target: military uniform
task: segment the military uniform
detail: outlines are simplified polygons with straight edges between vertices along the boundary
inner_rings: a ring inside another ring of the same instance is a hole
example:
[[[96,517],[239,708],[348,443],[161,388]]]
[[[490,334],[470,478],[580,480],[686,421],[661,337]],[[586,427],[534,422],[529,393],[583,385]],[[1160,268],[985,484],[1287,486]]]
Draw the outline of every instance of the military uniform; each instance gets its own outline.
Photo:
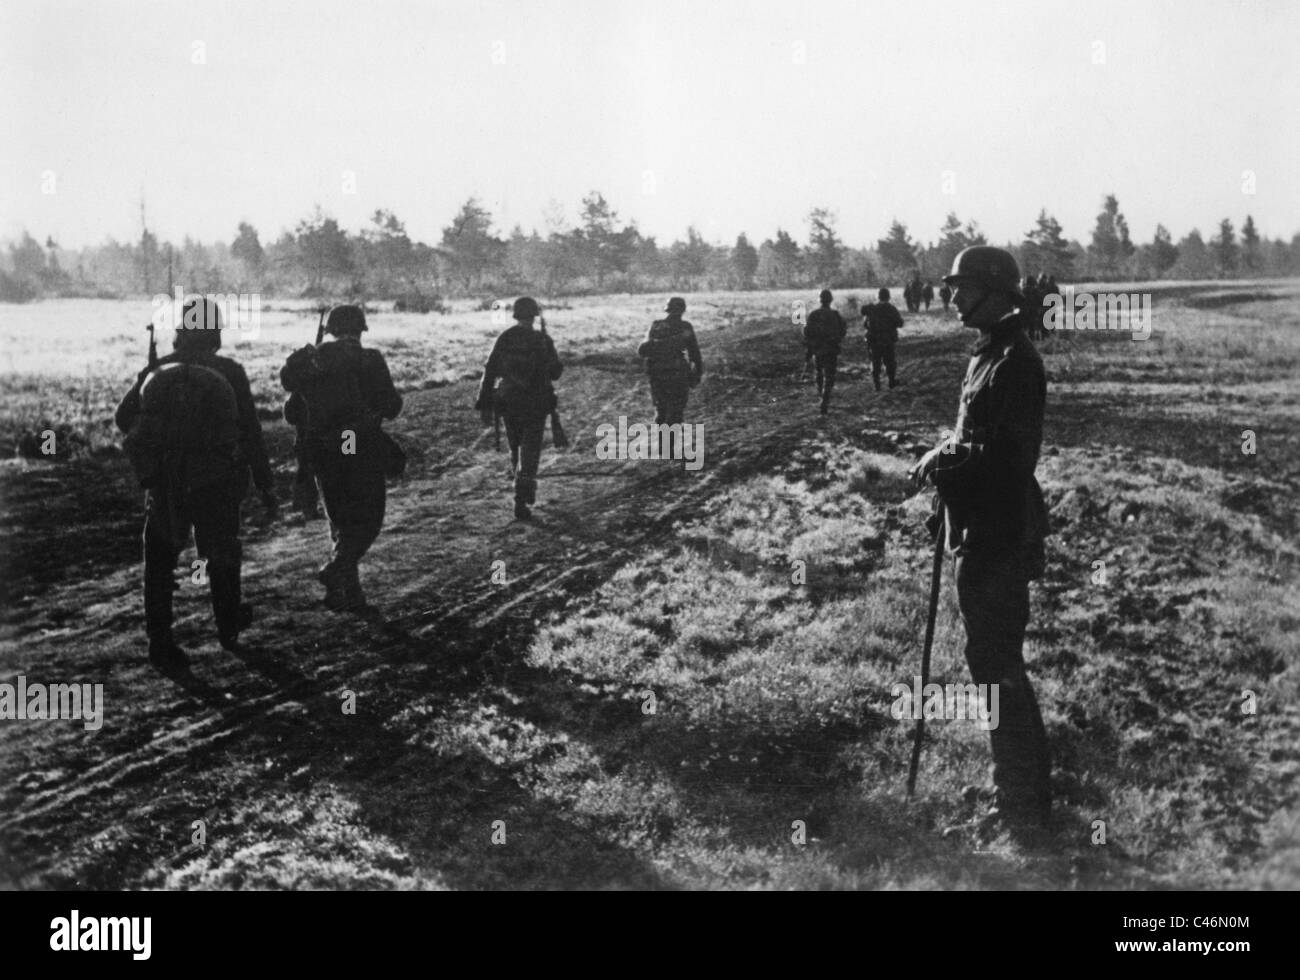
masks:
[[[157,371],[144,371],[116,409],[115,422],[122,432],[132,432],[143,419],[142,386],[174,364],[209,370],[223,380],[229,397],[228,409],[222,394],[211,423],[215,434],[229,424],[229,437],[213,434],[205,447],[181,454],[173,453],[159,465],[157,479],[147,488],[144,545],[144,608],[152,654],[172,648],[174,569],[193,532],[196,549],[205,566],[218,633],[223,645],[233,646],[251,618],[251,610],[241,603],[241,546],[239,540],[240,504],[247,491],[250,474],[262,497],[273,499],[274,483],[247,377],[239,363],[210,351],[187,346],[159,360]],[[173,662],[181,656],[177,650],[170,658]]]
[[[975,684],[998,684],[1000,723],[990,734],[1000,805],[1012,811],[1045,816],[1050,805],[1050,761],[1041,714],[1024,666],[1022,647],[1029,616],[1028,582],[1044,573],[1044,539],[1049,532],[1047,510],[1034,471],[1041,447],[1046,391],[1043,362],[1024,331],[1019,312],[1008,314],[983,335],[974,349],[963,385],[952,444],[954,465],[935,468],[932,478],[942,501],[947,546],[955,553],[958,605],[967,636],[965,655]]]
[[[698,383],[703,371],[701,355],[692,324],[671,312],[666,318],[653,322],[637,352],[646,359],[652,400],[656,411],[655,422],[663,424],[682,424],[690,389]]]
[[[900,313],[887,299],[863,306],[861,311],[863,315],[869,354],[871,359],[874,387],[879,390],[882,363],[886,371],[890,387],[896,387],[896,346],[903,321]]]
[[[939,296],[946,312],[949,308],[952,297],[952,290],[946,283],[939,289]]]
[[[304,351],[314,351],[313,357],[296,363],[292,357],[281,371],[281,382],[291,394],[301,394],[307,406],[303,456],[314,474],[329,524],[332,546],[330,560],[318,573],[326,589],[326,604],[332,608],[356,611],[366,606],[359,579],[359,562],[377,538],[383,523],[386,505],[386,469],[388,444],[380,423],[397,417],[403,405],[381,351],[362,347],[358,331],[339,334],[334,340]]]
[[[476,405],[480,412],[496,412],[504,423],[511,455],[516,513],[521,519],[529,516],[529,508],[535,503],[538,471],[547,418],[556,406],[556,397],[552,383],[561,376],[563,368],[549,334],[533,328],[530,317],[526,322],[518,322],[498,336],[488,359],[480,385]]]
[[[814,358],[817,388],[821,396],[821,410],[823,414],[827,412],[837,373],[837,361],[847,329],[847,324],[839,313],[828,306],[822,306],[809,314],[803,329],[803,336],[808,353]]]

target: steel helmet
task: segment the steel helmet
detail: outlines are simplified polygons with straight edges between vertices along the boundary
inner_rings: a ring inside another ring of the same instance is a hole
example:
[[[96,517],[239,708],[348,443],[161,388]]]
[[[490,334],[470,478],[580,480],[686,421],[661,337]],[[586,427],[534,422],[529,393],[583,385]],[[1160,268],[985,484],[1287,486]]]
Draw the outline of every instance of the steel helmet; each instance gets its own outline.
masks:
[[[665,309],[669,313],[684,313],[686,309],[686,303],[683,297],[672,297],[667,303]]]
[[[519,320],[538,317],[541,313],[541,309],[536,300],[530,297],[520,297],[514,303],[512,309],[512,314],[515,319]]]
[[[173,344],[175,350],[204,350],[215,351],[221,348],[221,325],[220,308],[216,302],[206,298],[196,298],[188,301],[183,305],[181,323],[177,326]]]
[[[833,300],[833,293],[828,289],[823,289],[819,295],[819,301],[824,304],[830,304]]]
[[[1006,250],[988,245],[976,245],[962,250],[954,259],[951,272],[942,279],[948,285],[957,286],[964,282],[974,283],[991,292],[1001,292],[1023,301],[1023,296],[1019,286],[1020,272],[1016,259]]]
[[[366,323],[364,312],[358,305],[343,305],[332,308],[328,315],[325,332],[335,336],[346,335],[357,335],[368,329]]]

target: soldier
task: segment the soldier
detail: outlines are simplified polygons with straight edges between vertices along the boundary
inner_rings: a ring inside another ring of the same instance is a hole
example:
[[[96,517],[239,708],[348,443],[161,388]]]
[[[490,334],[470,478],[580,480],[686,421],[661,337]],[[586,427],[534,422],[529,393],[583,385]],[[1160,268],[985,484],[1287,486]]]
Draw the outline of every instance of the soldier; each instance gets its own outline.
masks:
[[[934,298],[934,290],[932,284],[926,280],[922,288],[921,297],[924,303],[925,310],[928,311]]]
[[[174,352],[141,373],[116,410],[115,423],[127,435],[126,446],[147,493],[144,535],[144,602],[150,661],[164,671],[184,669],[189,660],[172,635],[174,568],[192,533],[202,565],[194,571],[207,577],[220,642],[225,649],[238,649],[238,634],[252,623],[253,608],[241,601],[240,503],[247,492],[250,474],[270,517],[278,512],[273,479],[247,377],[239,363],[215,353],[221,346],[220,309],[213,301],[199,298],[185,303],[174,343]]]
[[[989,246],[973,246],[959,253],[945,281],[955,286],[954,300],[963,325],[981,331],[964,380],[953,437],[926,454],[913,469],[913,478],[933,483],[939,495],[947,548],[955,554],[958,603],[967,638],[965,654],[975,684],[998,684],[1001,717],[991,733],[996,805],[982,824],[984,830],[999,822],[1014,832],[1047,820],[1050,810],[1050,763],[1044,726],[1023,659],[1022,646],[1029,615],[1028,581],[1042,576],[1045,561],[1044,538],[1049,533],[1046,508],[1034,472],[1041,446],[1046,390],[1043,362],[1025,334],[1017,307],[1022,303],[1017,263],[1009,252]]]
[[[684,298],[672,297],[666,305],[666,318],[653,322],[638,350],[638,356],[646,360],[652,400],[656,410],[655,422],[662,424],[682,424],[690,389],[699,385],[703,370],[701,355],[692,325],[681,317],[687,307]]]
[[[939,295],[946,313],[949,309],[952,295],[952,289],[944,282],[939,291]]]
[[[900,314],[890,301],[890,290],[882,287],[878,292],[878,303],[865,305],[861,308],[871,362],[874,387],[878,392],[881,388],[880,377],[882,362],[886,370],[890,389],[897,387],[895,349],[898,339],[898,331],[904,324]]]
[[[905,289],[905,302],[910,312],[914,313],[919,312],[922,295],[922,284],[919,271],[916,271]]]
[[[280,372],[283,388],[301,398],[305,457],[316,480],[329,524],[332,544],[331,558],[317,573],[325,589],[324,603],[330,610],[362,613],[368,607],[359,579],[359,562],[380,534],[386,506],[386,475],[392,443],[382,430],[382,420],[393,420],[402,409],[402,398],[394,387],[385,359],[379,351],[361,347],[361,334],[368,329],[362,308],[346,304],[330,310],[324,331],[335,338],[318,346],[308,345],[291,355]]]
[[[1041,309],[1041,296],[1038,286],[1038,280],[1033,275],[1025,275],[1021,289],[1023,298],[1022,315],[1026,332],[1031,340],[1038,340],[1042,332]]]
[[[833,294],[828,290],[822,290],[819,296],[820,308],[810,313],[803,328],[803,336],[808,354],[814,358],[817,389],[821,396],[820,411],[823,415],[827,414],[832,391],[836,380],[838,356],[848,327],[841,315],[832,308]]]
[[[555,408],[557,400],[552,383],[561,376],[563,368],[551,339],[545,331],[545,319],[541,318],[541,330],[535,330],[532,323],[541,316],[540,305],[531,297],[521,297],[513,305],[513,316],[517,323],[498,336],[487,362],[478,392],[476,408],[490,425],[498,414],[504,421],[511,454],[515,501],[514,510],[516,519],[527,520],[531,515],[530,507],[535,503],[538,467],[547,418]]]

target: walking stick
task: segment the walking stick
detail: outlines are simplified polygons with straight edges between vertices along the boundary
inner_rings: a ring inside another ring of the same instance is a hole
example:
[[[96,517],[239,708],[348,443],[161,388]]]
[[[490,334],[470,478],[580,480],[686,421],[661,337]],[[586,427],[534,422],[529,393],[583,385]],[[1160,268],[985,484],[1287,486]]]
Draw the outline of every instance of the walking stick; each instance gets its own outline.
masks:
[[[931,653],[936,622],[942,569],[945,550],[945,524],[941,521],[936,531],[928,612],[921,667],[921,685],[922,697],[929,682]],[[917,716],[907,783],[907,798],[911,798],[915,788],[924,733],[924,715],[922,710]]]

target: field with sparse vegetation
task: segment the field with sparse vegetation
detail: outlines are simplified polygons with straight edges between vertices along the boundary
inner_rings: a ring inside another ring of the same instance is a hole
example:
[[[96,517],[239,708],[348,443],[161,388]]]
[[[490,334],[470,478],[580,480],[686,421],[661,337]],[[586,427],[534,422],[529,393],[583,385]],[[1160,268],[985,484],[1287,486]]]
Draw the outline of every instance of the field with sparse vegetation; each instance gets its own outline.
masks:
[[[855,317],[830,415],[819,417],[791,312],[809,293],[711,293],[686,297],[707,367],[686,418],[705,425],[705,467],[693,474],[659,461],[602,461],[595,452],[597,425],[649,418],[648,388],[634,349],[665,296],[611,296],[543,302],[566,370],[558,388],[571,448],[545,451],[535,521],[512,521],[507,463],[472,409],[476,379],[499,322],[467,301],[440,315],[373,312],[366,342],[383,349],[407,405],[392,429],[412,453],[407,477],[390,487],[387,527],[361,571],[377,615],[355,619],[323,610],[313,572],[328,548],[324,524],[293,518],[245,525],[245,591],[259,613],[239,656],[218,647],[203,588],[180,586],[177,637],[196,660],[190,678],[167,680],[145,661],[139,588],[140,499],[110,423],[114,405],[144,362],[148,304],[76,299],[0,308],[0,439],[8,446],[54,429],[58,455],[15,454],[0,465],[0,680],[103,683],[106,719],[94,733],[73,722],[0,721],[0,886],[30,888],[713,888],[1032,889],[1295,888],[1300,885],[1300,503],[1300,284],[1164,283],[1152,289],[1156,333],[1143,343],[1124,333],[1057,333],[1040,344],[1050,380],[1044,453],[1038,471],[1054,521],[1046,577],[1035,584],[1027,655],[1053,751],[1054,825],[1041,845],[978,839],[969,826],[974,788],[987,783],[988,735],[963,722],[931,722],[916,800],[903,799],[912,724],[891,717],[892,689],[918,672],[929,575],[928,502],[905,479],[914,457],[952,423],[971,336],[939,305],[905,320],[899,389],[875,393]],[[316,330],[310,304],[269,302],[258,334],[227,346],[249,369],[286,504],[293,438],[279,416],[278,366]],[[940,605],[934,680],[966,680],[951,581]],[[846,315],[875,291],[838,291]]]

